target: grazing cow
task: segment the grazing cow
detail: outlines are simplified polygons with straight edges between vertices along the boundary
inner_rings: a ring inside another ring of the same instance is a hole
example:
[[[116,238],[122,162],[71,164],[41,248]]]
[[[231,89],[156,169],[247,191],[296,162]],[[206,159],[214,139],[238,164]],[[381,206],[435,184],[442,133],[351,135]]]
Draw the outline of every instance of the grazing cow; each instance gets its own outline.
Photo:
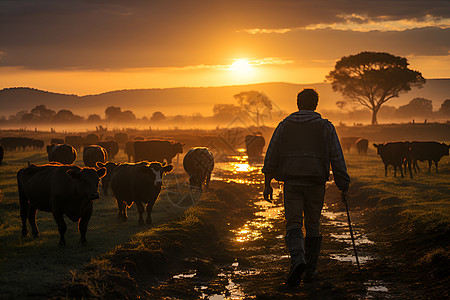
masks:
[[[99,179],[105,175],[106,169],[81,168],[73,165],[48,164],[39,166],[31,165],[20,170],[17,175],[20,207],[20,213],[22,221],[22,236],[25,237],[28,233],[26,221],[28,220],[31,226],[33,236],[37,237],[39,233],[36,224],[36,211],[38,210],[52,213],[55,220],[58,226],[60,237],[59,245],[63,246],[66,244],[64,236],[67,228],[63,215],[65,215],[74,222],[78,222],[78,226],[81,236],[80,243],[86,245],[86,232],[93,208],[93,200],[98,199],[99,197],[98,189]]]
[[[164,166],[158,162],[152,162],[150,163],[145,161],[136,164],[132,163],[125,163],[118,166],[112,174],[111,183],[111,187],[114,195],[117,201],[119,213],[119,218],[126,222],[127,218],[127,207],[130,207],[135,201],[139,214],[138,226],[142,226],[144,223],[143,219],[144,205],[146,205],[147,216],[146,221],[147,226],[152,224],[151,213],[154,204],[161,190],[163,175],[173,170],[173,165]]]
[[[4,155],[4,151],[2,146],[0,146],[0,165],[2,165]]]
[[[32,147],[36,150],[37,149],[42,150],[42,149],[44,146],[44,141],[42,140],[32,139],[31,142]]]
[[[108,159],[109,159],[113,160],[118,153],[119,149],[119,146],[117,142],[115,141],[102,141],[95,144],[98,145],[102,147],[107,151],[108,155]]]
[[[102,147],[97,145],[92,145],[84,148],[83,153],[83,161],[86,167],[92,167],[96,168],[96,163],[99,162],[105,163],[107,159],[107,154],[106,150]]]
[[[443,156],[449,155],[449,146],[443,143],[433,142],[422,142],[413,141],[411,144],[411,157],[414,169],[415,171],[417,167],[418,172],[421,172],[417,162],[418,160],[422,162],[427,160],[429,166],[428,173],[431,173],[431,166],[433,161],[436,169],[436,173],[438,173],[438,163]]]
[[[93,145],[97,144],[100,140],[100,136],[98,134],[92,133],[90,134],[89,134],[85,137],[84,144]]]
[[[163,163],[165,158],[168,164],[172,163],[172,159],[179,153],[182,153],[184,144],[177,142],[170,141],[166,140],[152,140],[148,141],[134,141],[134,158],[135,162],[144,161],[157,161]]]
[[[209,149],[205,147],[198,147],[196,148],[191,148],[186,154],[183,160],[183,166],[185,170],[189,175],[190,188],[197,188],[201,190],[203,185],[207,187],[209,186],[212,171],[214,167],[214,159],[213,155]]]
[[[77,135],[75,136],[66,136],[65,139],[65,143],[72,146],[73,147],[79,152],[84,144],[84,138],[81,136]]]
[[[96,165],[97,168],[106,168],[107,172],[106,174],[102,179],[102,184],[103,192],[105,196],[108,196],[108,193],[111,181],[111,178],[114,171],[120,164],[118,163],[110,162],[104,163],[98,162]]]
[[[63,144],[61,145],[51,145],[47,146],[47,150],[49,162],[58,162],[62,164],[71,164],[76,160],[77,154],[76,150],[71,146],[67,144]]]
[[[394,168],[394,177],[396,177],[396,171],[397,167],[400,171],[402,179],[404,177],[403,174],[402,166],[405,161],[408,165],[410,176],[412,179],[413,177],[411,169],[410,148],[410,142],[388,142],[383,144],[373,144],[376,149],[377,147],[377,154],[381,157],[385,167],[385,176],[387,176],[387,170],[389,165],[392,165]],[[405,171],[406,174],[406,168]]]
[[[127,154],[128,158],[128,162],[132,162],[131,161],[132,156],[134,160],[134,141],[127,141],[125,145],[125,153]]]
[[[248,135],[245,137],[245,141],[246,151],[249,159],[254,159],[261,158],[262,156],[263,147],[265,146],[265,140],[263,136],[259,135]]]
[[[6,149],[4,150],[14,151],[20,148],[24,150],[28,147],[32,147],[33,143],[31,138],[17,137],[5,137],[1,139],[1,145]]]
[[[50,144],[64,144],[64,139],[56,138],[52,138]]]
[[[344,152],[346,151],[349,153],[351,152],[351,148],[354,147],[355,147],[355,142],[361,137],[341,137],[340,140],[341,146]]]
[[[359,155],[367,155],[368,146],[369,142],[367,139],[363,138],[360,138],[356,140],[355,144]]]

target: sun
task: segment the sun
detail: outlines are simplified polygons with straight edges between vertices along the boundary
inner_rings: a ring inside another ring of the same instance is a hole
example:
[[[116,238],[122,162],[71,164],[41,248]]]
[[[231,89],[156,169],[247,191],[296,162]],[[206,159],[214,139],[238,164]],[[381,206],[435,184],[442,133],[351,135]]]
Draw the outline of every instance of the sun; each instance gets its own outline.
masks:
[[[248,75],[252,72],[253,68],[251,64],[245,59],[238,59],[240,60],[235,60],[228,69],[229,70],[235,72],[240,75]]]

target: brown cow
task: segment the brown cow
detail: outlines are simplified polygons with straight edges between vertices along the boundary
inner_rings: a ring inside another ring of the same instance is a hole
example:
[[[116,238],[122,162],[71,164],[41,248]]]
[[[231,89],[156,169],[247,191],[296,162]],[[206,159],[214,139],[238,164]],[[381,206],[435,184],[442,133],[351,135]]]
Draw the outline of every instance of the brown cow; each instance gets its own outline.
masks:
[[[349,154],[351,152],[351,148],[354,147],[355,147],[355,142],[361,137],[341,137],[340,140],[341,146],[343,151],[346,152],[346,150]]]
[[[65,139],[65,144],[71,145],[73,147],[79,152],[84,144],[84,139],[83,137],[79,135],[74,135],[76,136],[66,136]]]
[[[397,167],[400,171],[402,179],[403,177],[403,171],[402,166],[405,161],[408,165],[410,176],[412,179],[413,177],[411,169],[410,150],[410,142],[388,142],[383,144],[373,144],[376,149],[377,147],[377,154],[381,157],[385,167],[385,176],[387,176],[387,170],[389,165],[392,165],[394,168],[394,177],[396,177],[396,173]]]
[[[367,139],[363,138],[360,138],[356,140],[355,144],[359,155],[367,155],[368,146],[369,142]]]
[[[92,133],[90,134],[88,134],[85,138],[84,143],[88,145],[92,145],[97,144],[100,140],[100,136],[98,134]]]
[[[51,212],[58,226],[60,237],[59,245],[62,246],[66,245],[64,236],[67,228],[63,215],[65,215],[74,222],[78,222],[78,226],[81,236],[80,243],[86,245],[86,233],[88,225],[93,209],[93,200],[98,199],[99,197],[98,189],[99,179],[105,175],[106,169],[102,168],[97,171],[92,168],[82,168],[72,165],[49,164],[40,166],[32,165],[20,170],[17,175],[20,207],[20,213],[22,221],[22,237],[28,236],[27,223],[27,218],[31,226],[33,236],[37,237],[39,233],[36,223],[36,214],[37,210]]]
[[[63,144],[61,145],[51,145],[47,146],[47,150],[49,162],[58,162],[64,164],[71,164],[76,160],[77,154],[76,150],[71,146],[67,144]]]
[[[105,176],[102,179],[102,184],[103,192],[105,196],[108,196],[110,184],[111,182],[111,178],[114,171],[120,164],[118,163],[111,162],[103,163],[99,162],[96,164],[97,168],[106,168],[107,172]]]
[[[157,161],[163,163],[165,159],[169,164],[172,163],[172,159],[179,153],[183,153],[183,148],[184,144],[167,140],[151,140],[147,141],[134,141],[134,158],[135,162],[144,161]]]
[[[147,226],[152,224],[151,213],[154,204],[160,193],[162,184],[162,179],[164,174],[172,171],[173,165],[164,166],[157,162],[141,162],[136,164],[130,163],[125,163],[118,166],[112,174],[111,183],[111,187],[114,195],[117,201],[119,213],[119,218],[126,222],[127,218],[127,207],[129,207],[135,202],[138,209],[139,215],[138,225],[141,226],[144,224],[143,218],[144,206],[146,205],[147,216],[146,221]]]
[[[249,160],[253,159],[257,159],[262,157],[262,152],[265,145],[265,140],[263,136],[259,135],[247,135],[245,138],[246,151],[248,156]]]
[[[125,145],[125,153],[127,154],[128,158],[128,162],[131,162],[131,159],[132,157],[134,161],[134,141],[127,141]]]
[[[411,157],[414,169],[416,171],[421,172],[417,162],[418,160],[422,162],[427,160],[429,166],[428,173],[431,173],[431,166],[433,161],[435,163],[436,173],[438,173],[438,163],[443,156],[449,155],[449,148],[450,146],[443,143],[433,142],[424,142],[413,141],[411,144]]]

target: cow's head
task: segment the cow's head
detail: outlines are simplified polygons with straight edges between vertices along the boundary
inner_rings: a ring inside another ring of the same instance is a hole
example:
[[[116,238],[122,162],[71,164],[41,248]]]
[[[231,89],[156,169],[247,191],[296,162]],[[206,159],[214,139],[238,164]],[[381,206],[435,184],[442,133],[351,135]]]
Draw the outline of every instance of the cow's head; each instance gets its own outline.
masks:
[[[162,179],[164,174],[172,171],[174,167],[172,164],[168,165],[162,164],[158,162],[153,162],[149,164],[142,164],[140,167],[140,171],[149,176],[152,183],[156,186],[161,186],[162,184]]]
[[[444,151],[443,150],[443,155],[445,156],[449,155],[449,153],[450,145],[448,145],[444,143],[442,143]]]
[[[106,168],[100,168],[98,171],[93,168],[82,168],[81,170],[77,169],[71,169],[66,172],[72,179],[76,181],[77,189],[82,195],[84,199],[90,200],[94,200],[99,198],[99,194],[98,189],[99,181],[107,172]]]
[[[107,162],[108,163],[97,162],[96,165],[97,169],[106,168],[107,172],[106,174],[109,176],[120,164],[121,163]]]
[[[373,143],[373,145],[377,150],[377,154],[379,155],[380,154],[380,150],[382,149],[383,144],[377,144]]]
[[[177,142],[171,145],[173,145],[173,148],[175,152],[175,154],[178,153],[183,153],[183,146],[186,144],[179,142]]]

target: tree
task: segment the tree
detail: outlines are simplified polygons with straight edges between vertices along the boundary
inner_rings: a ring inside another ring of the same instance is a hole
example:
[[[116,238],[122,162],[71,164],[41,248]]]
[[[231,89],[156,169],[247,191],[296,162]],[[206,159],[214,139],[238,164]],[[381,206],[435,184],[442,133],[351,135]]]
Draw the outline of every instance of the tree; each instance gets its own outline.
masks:
[[[242,112],[242,108],[239,106],[232,104],[216,104],[213,106],[213,110],[214,118],[217,120],[227,121],[232,119]]]
[[[234,95],[234,98],[238,100],[239,105],[247,111],[255,115],[256,119],[257,126],[259,126],[260,116],[265,112],[270,112],[272,109],[272,103],[270,99],[264,94],[260,92],[256,91],[245,91],[247,92],[242,92],[238,94]]]
[[[408,104],[401,106],[397,109],[397,113],[401,116],[405,117],[405,116],[409,117],[418,116],[422,117],[425,116],[430,116],[432,113],[432,100],[427,99],[418,97],[411,100]]]
[[[54,117],[54,120],[57,121],[62,122],[73,121],[74,117],[74,113],[69,110],[61,109],[63,110],[58,111]]]
[[[108,121],[115,121],[119,120],[122,113],[122,112],[120,107],[110,106],[105,109],[105,116]]]
[[[96,123],[101,121],[101,119],[100,115],[96,114],[91,114],[90,116],[89,114],[87,121],[90,122],[94,122],[92,123],[96,122]]]
[[[446,99],[442,104],[439,110],[440,114],[441,113],[445,116],[450,116],[450,99]]]
[[[35,115],[35,119],[41,121],[52,121],[56,113],[54,110],[48,109],[47,109],[45,105],[38,105],[32,109],[31,112],[31,113]]]
[[[155,112],[154,112],[150,120],[150,121],[154,121],[157,122],[162,121],[166,119],[166,117],[162,112],[158,111],[157,111]]]
[[[132,122],[136,120],[136,117],[134,113],[130,110],[126,110],[125,112],[124,110],[120,116],[120,121],[125,122]]]
[[[372,124],[377,124],[377,114],[381,106],[389,100],[398,97],[400,93],[410,91],[412,86],[421,88],[426,81],[420,72],[409,69],[407,59],[387,53],[379,52],[362,52],[358,54],[342,57],[336,64],[334,69],[326,76],[327,80],[331,82],[333,90],[341,92],[347,100],[359,104],[368,108],[372,111]]]

